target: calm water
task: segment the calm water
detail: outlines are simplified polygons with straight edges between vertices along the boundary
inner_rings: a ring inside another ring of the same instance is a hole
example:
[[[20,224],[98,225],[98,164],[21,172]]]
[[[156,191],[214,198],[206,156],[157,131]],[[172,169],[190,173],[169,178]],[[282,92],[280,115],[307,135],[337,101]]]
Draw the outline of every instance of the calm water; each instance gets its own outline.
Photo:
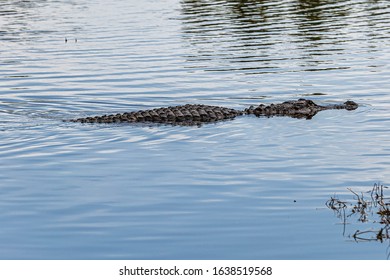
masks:
[[[372,230],[369,240],[380,226],[374,213],[363,223],[354,215],[345,222],[324,204],[334,195],[346,201],[355,199],[348,187],[358,192],[370,190],[375,182],[390,185],[390,2],[386,0],[317,0],[241,1],[237,0],[95,1],[15,1],[0,1],[0,259],[387,259],[390,251],[389,237],[380,241],[353,240],[354,231]],[[242,116],[235,120],[195,127],[132,125],[90,125],[62,122],[63,119],[190,103],[200,103],[225,106],[238,109],[261,103],[279,102],[308,96],[322,104],[338,103],[350,99],[362,105],[355,111],[324,111],[309,120]]]

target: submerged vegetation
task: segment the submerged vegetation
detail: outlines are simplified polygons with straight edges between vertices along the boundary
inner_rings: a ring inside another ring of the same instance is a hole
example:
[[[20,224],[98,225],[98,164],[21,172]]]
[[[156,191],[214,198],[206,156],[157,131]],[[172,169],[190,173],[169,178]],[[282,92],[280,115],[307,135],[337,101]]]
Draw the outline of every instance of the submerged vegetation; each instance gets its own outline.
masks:
[[[349,188],[348,189],[353,195],[353,201],[345,201],[333,196],[326,202],[326,206],[336,213],[337,217],[341,219],[344,226],[344,230],[343,234],[345,235],[346,226],[354,217],[358,223],[363,223],[368,225],[366,229],[362,230],[358,229],[354,231],[354,233],[348,236],[352,238],[357,242],[368,241],[378,241],[382,243],[389,240],[389,247],[390,245],[390,197],[384,193],[389,188],[381,184],[374,184],[371,190],[359,193]],[[390,251],[387,256],[390,257]]]

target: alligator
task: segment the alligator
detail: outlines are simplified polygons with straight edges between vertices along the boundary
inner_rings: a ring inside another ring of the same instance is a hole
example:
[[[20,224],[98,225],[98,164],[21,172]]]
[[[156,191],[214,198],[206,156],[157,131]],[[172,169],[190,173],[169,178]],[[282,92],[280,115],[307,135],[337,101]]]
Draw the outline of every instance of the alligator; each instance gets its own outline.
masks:
[[[190,104],[137,111],[91,117],[72,119],[66,121],[86,123],[115,123],[119,122],[130,123],[156,123],[178,125],[199,125],[218,121],[231,119],[241,115],[254,115],[258,117],[262,117],[284,116],[296,118],[310,119],[320,111],[332,109],[339,109],[354,110],[358,108],[358,104],[352,101],[347,101],[342,104],[332,105],[319,105],[311,100],[302,99],[286,101],[282,103],[265,105],[261,103],[258,107],[252,106],[243,110],[238,110],[224,107],[195,104]]]

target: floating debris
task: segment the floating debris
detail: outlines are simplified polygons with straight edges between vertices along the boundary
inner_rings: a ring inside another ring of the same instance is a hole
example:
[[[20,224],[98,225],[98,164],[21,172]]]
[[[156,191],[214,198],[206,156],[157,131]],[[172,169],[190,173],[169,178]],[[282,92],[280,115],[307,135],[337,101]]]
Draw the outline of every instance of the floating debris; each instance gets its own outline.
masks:
[[[65,36],[65,40],[64,40],[66,44],[68,41],[68,40]],[[76,39],[75,37],[74,42],[77,43],[78,39],[77,41],[77,37]]]

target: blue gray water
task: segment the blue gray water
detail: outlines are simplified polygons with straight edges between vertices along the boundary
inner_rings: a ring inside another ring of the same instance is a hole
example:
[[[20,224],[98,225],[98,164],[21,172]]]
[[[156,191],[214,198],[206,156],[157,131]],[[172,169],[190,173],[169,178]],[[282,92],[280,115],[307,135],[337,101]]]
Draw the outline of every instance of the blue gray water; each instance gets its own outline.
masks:
[[[375,229],[378,225],[375,215],[363,224],[353,215],[346,225],[324,204],[333,195],[345,200],[354,199],[348,187],[358,192],[370,190],[374,183],[390,184],[390,2],[365,0],[246,0],[91,1],[20,1],[4,0],[0,9],[0,259],[385,259],[389,257],[389,240],[354,241],[353,232]],[[279,102],[303,97],[310,98],[323,105],[353,100],[362,105],[355,111],[325,111],[308,120],[277,117],[273,118],[239,117],[234,120],[195,127],[141,125],[88,125],[61,121],[65,119],[191,103],[217,105],[240,109],[261,103]]]

